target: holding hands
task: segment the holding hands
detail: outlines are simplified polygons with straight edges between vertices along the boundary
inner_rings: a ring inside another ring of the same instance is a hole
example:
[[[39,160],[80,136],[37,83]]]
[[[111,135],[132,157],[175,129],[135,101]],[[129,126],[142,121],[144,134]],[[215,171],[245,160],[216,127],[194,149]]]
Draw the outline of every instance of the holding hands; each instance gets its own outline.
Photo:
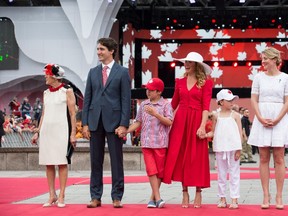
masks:
[[[201,139],[207,138],[206,131],[205,132],[205,127],[201,127],[197,130],[196,135]]]
[[[119,136],[118,137],[123,139],[124,141],[128,132],[128,129],[127,128],[123,126],[119,126],[119,127],[115,129],[115,134]],[[146,105],[144,108],[144,111],[148,114],[155,117],[158,115],[159,118],[159,116],[157,111],[154,107]],[[137,126],[133,129],[129,128],[130,131],[133,131],[139,126],[137,122]]]
[[[124,139],[122,138],[126,137],[127,133],[127,128],[123,126],[119,126],[119,127],[115,129],[115,134],[119,136],[117,137]]]

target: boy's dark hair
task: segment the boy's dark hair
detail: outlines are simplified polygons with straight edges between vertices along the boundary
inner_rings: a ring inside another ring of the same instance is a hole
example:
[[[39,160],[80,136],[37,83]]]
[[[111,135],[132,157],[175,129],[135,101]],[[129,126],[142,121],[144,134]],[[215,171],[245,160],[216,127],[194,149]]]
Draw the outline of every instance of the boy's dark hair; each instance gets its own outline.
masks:
[[[97,44],[100,44],[108,48],[109,52],[110,51],[114,50],[113,55],[113,57],[114,59],[118,50],[118,45],[116,41],[112,38],[100,38],[97,42]]]
[[[249,109],[247,108],[242,108],[242,111],[244,112]]]

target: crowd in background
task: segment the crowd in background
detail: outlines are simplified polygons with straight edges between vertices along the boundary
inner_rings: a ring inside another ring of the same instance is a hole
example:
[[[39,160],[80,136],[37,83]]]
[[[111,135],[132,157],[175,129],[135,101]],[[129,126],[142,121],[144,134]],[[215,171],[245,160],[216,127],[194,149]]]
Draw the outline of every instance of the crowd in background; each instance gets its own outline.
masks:
[[[4,109],[4,112],[2,112],[3,118],[4,119],[3,126],[4,134],[1,141],[3,141],[5,133],[6,134],[17,133],[20,137],[22,141],[24,140],[23,136],[23,132],[28,132],[32,134],[34,131],[34,129],[38,127],[38,125],[41,115],[43,106],[41,101],[40,98],[36,98],[35,102],[32,106],[29,102],[29,101],[28,97],[24,97],[22,102],[21,104],[18,100],[16,96],[8,103],[9,110]]]
[[[42,111],[43,105],[40,98],[36,98],[35,102],[32,106],[29,102],[28,97],[23,98],[23,102],[21,104],[15,96],[8,105],[10,111],[4,110],[3,114],[4,118],[3,129],[6,134],[13,133],[13,132],[19,134],[20,138],[23,139],[22,132],[26,131],[33,133],[35,128],[37,128],[39,123]],[[241,155],[241,163],[257,163],[253,160],[252,155],[258,154],[258,148],[250,145],[244,144],[243,149]],[[124,142],[129,145],[136,146],[141,146],[140,138],[141,134],[141,128],[138,128],[135,132],[131,133]],[[244,118],[248,118],[249,126],[250,128],[252,124],[249,118],[249,112],[248,108],[242,107],[237,104],[234,104],[233,110],[237,112],[241,115],[242,121],[242,125],[243,123],[243,116],[247,116]],[[76,139],[83,139],[82,129],[81,116],[81,111],[79,111],[76,118],[77,119],[76,128]],[[217,110],[211,112],[208,118],[206,127],[206,131],[209,132],[211,128],[213,112],[217,112]],[[208,147],[212,149],[213,140],[212,138],[208,138]]]
[[[39,123],[42,111],[43,105],[40,98],[36,98],[33,107],[29,102],[28,97],[23,98],[22,104],[18,100],[15,96],[8,105],[10,111],[4,110],[3,114],[4,118],[3,129],[6,134],[13,133],[18,133],[23,140],[22,132],[26,131],[33,133],[35,128],[37,128]],[[258,152],[257,148],[249,145],[247,148],[243,149],[241,156],[241,163],[254,163],[251,156]],[[136,131],[130,134],[124,142],[129,145],[136,146],[141,146],[140,138],[141,134],[141,128],[138,128]],[[81,111],[79,111],[76,118],[77,119],[76,130],[76,139],[83,139],[82,128],[81,115]],[[244,107],[240,107],[236,104],[234,104],[233,110],[237,112],[243,117],[244,110],[249,115],[249,110]],[[211,131],[212,117],[212,113],[218,111],[212,111],[208,117],[206,128],[207,132]],[[212,148],[213,139],[209,137],[208,142],[208,147]],[[251,128],[251,122],[249,123]]]
[[[30,103],[28,97],[24,97],[22,103],[19,102],[17,97],[13,97],[8,105],[8,109],[4,109],[4,111],[1,111],[3,118],[3,135],[1,135],[2,142],[5,138],[4,135],[6,134],[17,133],[20,137],[23,142],[23,132],[31,132],[31,136],[33,134],[35,129],[37,129],[41,117],[43,106],[40,98],[36,98],[33,107]],[[82,130],[81,115],[81,110],[77,114],[77,129],[76,138],[79,139],[83,138]]]

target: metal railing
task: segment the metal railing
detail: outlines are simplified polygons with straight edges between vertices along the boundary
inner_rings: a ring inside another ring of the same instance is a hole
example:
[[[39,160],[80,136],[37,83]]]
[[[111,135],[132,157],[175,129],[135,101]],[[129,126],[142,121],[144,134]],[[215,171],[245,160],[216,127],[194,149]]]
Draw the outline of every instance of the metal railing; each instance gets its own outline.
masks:
[[[33,145],[31,143],[31,139],[34,133],[26,131],[22,131],[22,133],[15,132],[7,133],[3,137],[2,144],[1,142],[2,147],[33,147]]]

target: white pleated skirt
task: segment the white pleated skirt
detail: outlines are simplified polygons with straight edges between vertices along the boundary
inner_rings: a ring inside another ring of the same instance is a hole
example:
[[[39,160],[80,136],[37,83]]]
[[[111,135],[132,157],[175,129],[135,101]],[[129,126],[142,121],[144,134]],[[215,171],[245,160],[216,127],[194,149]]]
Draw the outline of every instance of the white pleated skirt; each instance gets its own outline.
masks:
[[[251,130],[248,141],[248,144],[255,146],[262,147],[282,147],[286,145],[287,145],[288,148],[288,115],[286,114],[277,125],[273,126],[272,128],[264,127],[259,121],[256,116],[255,116],[253,121]],[[262,116],[263,117],[267,119],[275,119],[279,114],[284,104],[280,103],[259,102],[259,109]]]

